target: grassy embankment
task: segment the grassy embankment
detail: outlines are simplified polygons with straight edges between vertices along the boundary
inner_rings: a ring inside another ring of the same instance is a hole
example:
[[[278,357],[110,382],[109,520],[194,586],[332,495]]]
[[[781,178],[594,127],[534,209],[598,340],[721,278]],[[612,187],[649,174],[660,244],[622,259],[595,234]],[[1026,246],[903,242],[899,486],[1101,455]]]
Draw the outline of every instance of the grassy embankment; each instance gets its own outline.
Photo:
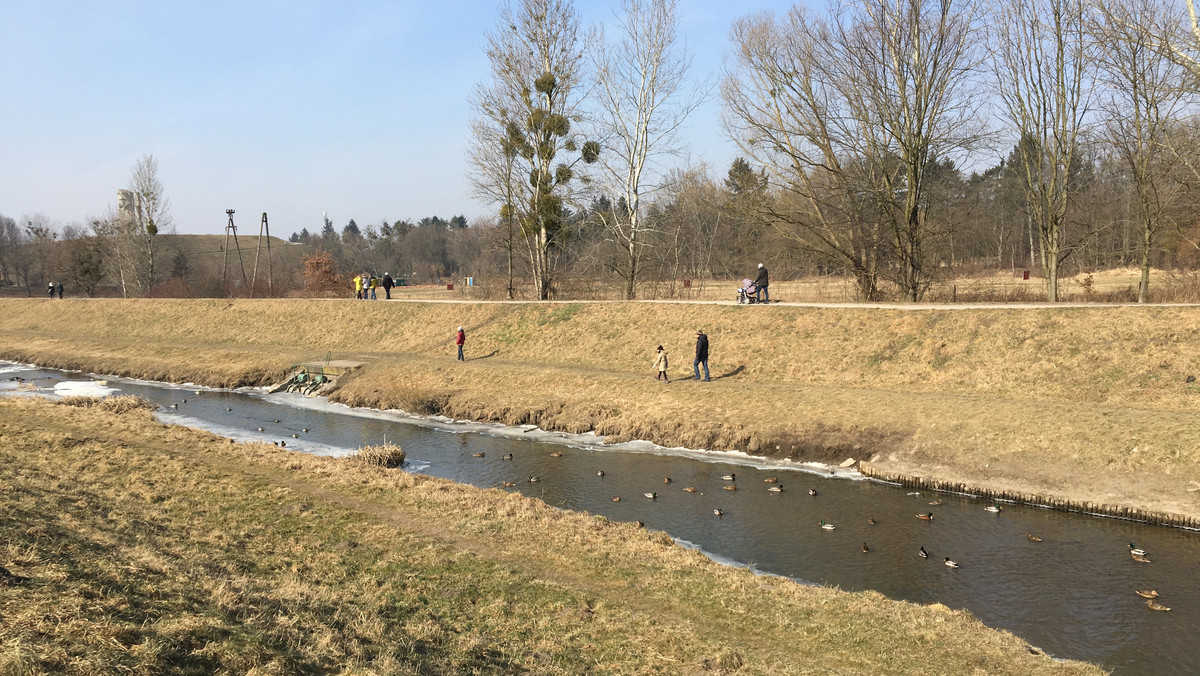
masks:
[[[105,373],[219,385],[261,384],[277,380],[292,362],[324,358],[364,358],[370,363],[345,381],[334,397],[342,402],[577,432],[593,430],[616,439],[649,439],[660,443],[829,461],[870,458],[882,469],[1045,495],[1200,516],[1200,456],[1200,429],[1193,423],[1200,404],[1200,382],[1185,383],[1187,375],[1200,375],[1200,308],[1128,307],[938,310],[854,309],[631,303],[376,303],[345,301],[48,301],[0,300],[0,357]],[[704,326],[712,340],[713,383],[654,382],[649,367],[656,344],[667,346],[675,379],[690,374],[695,328]],[[452,336],[457,324],[467,327],[467,363],[454,362]]]
[[[0,673],[356,673],[770,673],[1073,674],[1100,673],[1086,664],[1053,662],[1010,634],[985,628],[967,613],[890,601],[877,594],[808,587],[714,564],[698,553],[677,547],[664,535],[581,513],[564,512],[523,496],[335,459],[292,453],[267,445],[235,445],[208,433],[163,425],[124,398],[57,403],[26,399],[0,399],[0,565],[26,581],[0,585]]]

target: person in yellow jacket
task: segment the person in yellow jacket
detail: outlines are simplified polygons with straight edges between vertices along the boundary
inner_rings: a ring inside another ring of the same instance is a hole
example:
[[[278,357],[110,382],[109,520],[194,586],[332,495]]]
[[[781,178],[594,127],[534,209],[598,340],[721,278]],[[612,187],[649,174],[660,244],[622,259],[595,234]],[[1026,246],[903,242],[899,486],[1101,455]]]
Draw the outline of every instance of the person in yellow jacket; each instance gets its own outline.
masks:
[[[354,285],[355,289],[356,299],[362,299],[363,290],[362,279],[360,275],[354,275]]]
[[[369,282],[370,300],[377,300],[377,295],[376,291],[378,286],[378,280],[374,274],[370,274]]]

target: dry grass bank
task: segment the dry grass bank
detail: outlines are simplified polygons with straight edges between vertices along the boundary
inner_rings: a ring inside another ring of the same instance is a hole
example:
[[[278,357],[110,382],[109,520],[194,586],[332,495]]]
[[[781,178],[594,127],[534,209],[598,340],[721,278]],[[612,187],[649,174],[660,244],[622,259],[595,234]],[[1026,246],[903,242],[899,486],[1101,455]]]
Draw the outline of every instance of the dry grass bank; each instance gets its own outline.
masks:
[[[326,357],[367,359],[369,365],[345,381],[333,397],[347,403],[580,432],[591,429],[616,439],[644,438],[670,445],[723,449],[815,460],[877,457],[885,469],[1072,499],[1200,515],[1200,491],[1189,491],[1200,478],[1200,433],[1192,423],[1200,404],[1200,381],[1186,383],[1187,375],[1200,375],[1200,308],[1126,307],[938,310],[852,309],[632,303],[456,304],[335,301],[36,301],[0,300],[0,357],[122,375],[223,385],[273,383],[292,362]],[[656,383],[649,372],[653,348],[667,346],[675,379],[688,374],[696,327],[704,327],[712,339],[714,383]],[[460,323],[468,331],[467,363],[453,361],[452,335]]]
[[[25,399],[0,400],[0,539],[0,566],[27,580],[0,589],[0,673],[509,673],[775,673],[1080,674],[1100,672],[1087,664],[1054,662],[1005,632],[990,630],[963,612],[891,601],[879,595],[807,587],[716,565],[698,553],[677,547],[664,535],[580,513],[563,512],[517,494],[478,489],[352,461],[289,453],[268,445],[234,445],[210,434],[160,424],[138,407],[64,405]]]

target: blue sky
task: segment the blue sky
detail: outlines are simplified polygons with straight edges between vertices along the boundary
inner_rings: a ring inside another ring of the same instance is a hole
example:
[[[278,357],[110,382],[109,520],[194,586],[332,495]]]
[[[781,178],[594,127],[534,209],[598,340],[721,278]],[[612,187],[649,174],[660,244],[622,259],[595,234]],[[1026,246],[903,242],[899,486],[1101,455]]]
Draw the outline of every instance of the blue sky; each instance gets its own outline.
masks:
[[[490,1],[378,2],[243,1],[235,2],[0,0],[0,23],[6,26],[0,69],[0,213],[15,218],[41,212],[57,223],[83,222],[115,204],[115,191],[128,185],[131,168],[143,154],[155,155],[179,233],[221,233],[231,207],[242,232],[256,232],[261,212],[268,211],[273,235],[320,228],[323,211],[340,227],[351,217],[362,226],[388,219],[487,215],[489,208],[472,198],[466,176],[470,90],[489,76],[482,35],[495,25],[498,4]],[[698,75],[717,72],[727,51],[728,29],[735,18],[760,9],[786,10],[790,3],[774,0],[748,4],[718,0],[681,0],[683,32]],[[693,155],[723,172],[737,152],[721,130],[716,98],[695,113],[684,133]],[[619,0],[577,0],[585,24],[611,20]]]

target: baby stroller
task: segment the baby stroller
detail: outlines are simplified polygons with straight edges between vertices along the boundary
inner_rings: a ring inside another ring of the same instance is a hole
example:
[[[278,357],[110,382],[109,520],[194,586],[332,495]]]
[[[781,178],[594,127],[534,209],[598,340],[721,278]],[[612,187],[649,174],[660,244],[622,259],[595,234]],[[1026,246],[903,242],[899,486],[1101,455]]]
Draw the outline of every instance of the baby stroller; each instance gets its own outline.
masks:
[[[756,304],[759,302],[757,298],[757,288],[753,281],[749,279],[742,279],[742,286],[737,289],[737,304]]]

